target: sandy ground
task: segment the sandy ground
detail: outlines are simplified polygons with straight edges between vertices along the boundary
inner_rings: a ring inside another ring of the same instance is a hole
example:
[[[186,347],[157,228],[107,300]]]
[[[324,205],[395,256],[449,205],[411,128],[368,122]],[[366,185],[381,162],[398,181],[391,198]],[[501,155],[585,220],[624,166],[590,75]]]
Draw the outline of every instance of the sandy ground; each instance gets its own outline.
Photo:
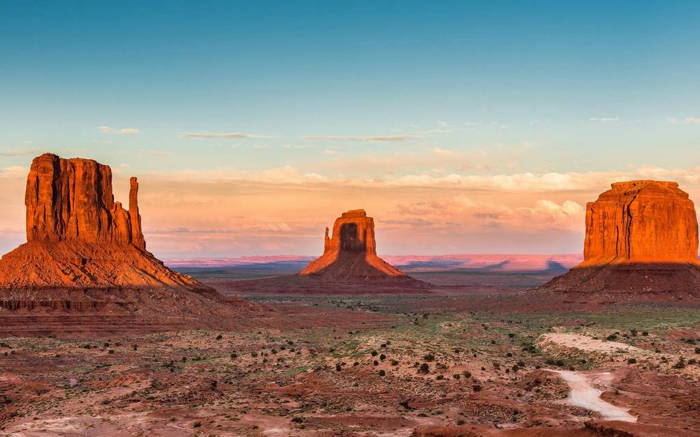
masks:
[[[566,347],[573,348],[588,352],[600,352],[609,354],[622,353],[640,355],[647,355],[650,353],[644,350],[624,343],[613,341],[606,341],[592,338],[584,335],[568,333],[548,333],[541,335],[537,342],[542,345],[546,345],[552,343]]]
[[[600,382],[601,379],[609,381],[612,379],[612,373],[606,372],[591,375],[580,372],[570,371],[554,370],[552,371],[558,374],[566,381],[570,388],[570,392],[565,402],[570,405],[584,408],[599,413],[604,420],[615,420],[629,422],[636,422],[637,418],[628,413],[629,409],[621,408],[604,401],[599,397],[604,391],[595,388],[591,382],[592,376],[597,378]]]

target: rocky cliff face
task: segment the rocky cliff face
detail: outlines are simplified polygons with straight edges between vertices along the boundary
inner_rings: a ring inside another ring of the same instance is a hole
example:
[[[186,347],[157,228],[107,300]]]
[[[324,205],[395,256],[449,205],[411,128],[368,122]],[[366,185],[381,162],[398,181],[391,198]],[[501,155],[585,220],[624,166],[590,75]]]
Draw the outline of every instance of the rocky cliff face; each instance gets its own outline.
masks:
[[[597,200],[587,205],[583,266],[617,263],[683,262],[696,263],[698,251],[698,225],[694,206],[687,193],[679,189],[677,183],[646,180],[612,183],[612,189],[601,194]]]
[[[393,277],[406,276],[403,272],[393,267],[377,256],[373,218],[368,216],[364,210],[359,209],[345,212],[334,223],[332,237],[328,235],[330,230],[326,227],[324,242],[324,254],[310,264],[299,273],[304,276],[315,275],[340,279],[365,279],[377,277]]]
[[[106,243],[131,244],[145,251],[145,243],[142,232],[138,207],[138,181],[132,177],[128,212],[120,202],[115,202],[112,190],[112,176],[110,167],[87,159],[63,159],[51,154],[44,154],[34,159],[28,177],[25,197],[26,215],[27,241],[78,241],[90,243]]]
[[[564,275],[555,278],[543,286],[543,290],[568,291],[684,294],[682,293],[700,294],[700,264],[698,260],[698,225],[694,206],[687,193],[679,189],[677,183],[646,180],[612,183],[612,189],[601,194],[597,200],[587,205],[584,251],[584,261]]]
[[[129,209],[125,210],[120,202],[115,201],[112,190],[112,176],[110,167],[87,159],[63,159],[51,154],[44,154],[34,159],[28,176],[25,195],[27,242],[0,259],[0,288],[22,289],[55,288],[155,288],[168,287],[204,290],[209,289],[190,277],[172,271],[146,250],[138,204],[138,181],[131,177]]]

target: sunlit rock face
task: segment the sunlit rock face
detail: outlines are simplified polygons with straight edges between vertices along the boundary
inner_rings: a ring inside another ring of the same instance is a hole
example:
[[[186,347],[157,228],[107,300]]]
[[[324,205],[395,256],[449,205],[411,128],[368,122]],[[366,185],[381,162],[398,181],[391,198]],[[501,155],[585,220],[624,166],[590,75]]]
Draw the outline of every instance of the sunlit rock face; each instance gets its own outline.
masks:
[[[597,200],[587,205],[584,251],[584,261],[565,274],[553,279],[540,288],[544,290],[571,292],[619,292],[631,294],[654,293],[673,298],[687,294],[700,295],[700,264],[698,260],[698,225],[694,206],[687,193],[679,189],[678,183],[646,180],[612,183],[612,189],[601,194]]]
[[[93,160],[77,158],[64,159],[52,154],[44,154],[33,160],[28,177],[25,195],[26,215],[27,241],[63,241],[70,240],[91,243],[105,243],[132,244],[141,249],[145,249],[145,243],[141,228],[141,221],[138,205],[138,183],[136,178],[131,178],[129,210],[125,210],[120,202],[115,202],[112,187],[112,175],[110,166],[100,164]]]
[[[373,218],[368,216],[364,210],[359,209],[345,212],[340,217],[336,219],[333,227],[332,236],[329,236],[329,229],[326,228],[324,243],[324,254],[312,262],[300,272],[300,275],[307,276],[313,275],[331,278],[344,279],[367,279],[379,277],[393,277],[406,276],[403,272],[395,268],[377,256],[376,249],[374,222]]]
[[[587,205],[586,222],[586,234],[584,246],[584,261],[580,266],[589,266],[613,263],[646,263],[667,262],[696,263],[698,251],[698,225],[694,206],[687,193],[679,189],[677,183],[646,180],[612,183],[612,189],[601,194],[597,200]]]
[[[34,159],[28,175],[25,195],[27,242],[0,259],[0,288],[152,288],[169,287],[197,289],[209,289],[192,278],[172,271],[147,251],[141,227],[141,218],[138,205],[138,181],[131,177],[129,209],[124,209],[121,203],[113,199],[111,167],[86,158],[63,159],[52,154],[44,154]]]

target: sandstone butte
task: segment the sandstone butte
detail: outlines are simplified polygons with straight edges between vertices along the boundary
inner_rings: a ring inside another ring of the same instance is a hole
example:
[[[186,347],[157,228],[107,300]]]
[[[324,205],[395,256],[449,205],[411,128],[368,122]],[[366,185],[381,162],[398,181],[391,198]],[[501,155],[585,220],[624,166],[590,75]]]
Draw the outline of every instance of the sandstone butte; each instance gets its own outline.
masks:
[[[621,289],[645,291],[700,290],[700,264],[698,260],[698,224],[694,206],[687,193],[681,190],[675,182],[643,180],[613,183],[611,189],[601,194],[597,200],[586,205],[586,228],[583,262],[566,274],[554,279],[542,288],[559,290],[604,290]]]
[[[343,212],[341,216],[336,219],[333,227],[332,236],[329,236],[329,228],[325,229],[324,252],[322,256],[313,261],[298,274],[304,276],[313,276],[330,279],[346,280],[400,277],[406,277],[406,275],[377,256],[374,225],[373,217],[368,217],[365,211],[360,209]]]
[[[588,203],[586,213],[586,233],[584,247],[584,260],[581,266],[588,266],[615,263],[697,263],[698,249],[698,224],[694,206],[687,193],[679,189],[677,183],[646,180],[612,183],[612,189],[602,193],[596,201]]]
[[[192,278],[172,271],[147,251],[141,227],[141,220],[138,203],[138,181],[131,177],[128,211],[119,202],[114,200],[111,168],[88,159],[64,159],[52,154],[45,154],[33,159],[27,180],[25,197],[27,242],[0,258],[0,288],[11,289],[77,288],[90,289],[121,288],[183,288],[193,290],[211,290]]]

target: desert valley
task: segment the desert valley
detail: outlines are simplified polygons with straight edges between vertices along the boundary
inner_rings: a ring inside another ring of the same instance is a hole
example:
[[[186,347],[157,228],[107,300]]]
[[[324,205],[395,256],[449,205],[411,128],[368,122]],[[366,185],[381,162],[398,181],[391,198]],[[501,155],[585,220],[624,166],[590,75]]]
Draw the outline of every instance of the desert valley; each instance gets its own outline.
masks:
[[[0,437],[700,437],[700,55],[700,1],[686,0],[468,0],[197,0],[0,0]]]
[[[377,256],[374,222],[363,210],[345,211],[325,233],[324,254],[316,260],[300,258],[175,262],[176,272],[151,255],[141,232],[136,179],[132,179],[128,211],[113,199],[110,168],[94,161],[42,155],[34,159],[27,180],[27,242],[0,259],[1,431],[11,436],[155,436],[279,436],[290,435],[521,436],[698,435],[700,403],[700,268],[697,259],[697,225],[693,204],[675,183],[650,181],[619,182],[588,206],[584,256],[475,256],[392,258],[397,267]]]

